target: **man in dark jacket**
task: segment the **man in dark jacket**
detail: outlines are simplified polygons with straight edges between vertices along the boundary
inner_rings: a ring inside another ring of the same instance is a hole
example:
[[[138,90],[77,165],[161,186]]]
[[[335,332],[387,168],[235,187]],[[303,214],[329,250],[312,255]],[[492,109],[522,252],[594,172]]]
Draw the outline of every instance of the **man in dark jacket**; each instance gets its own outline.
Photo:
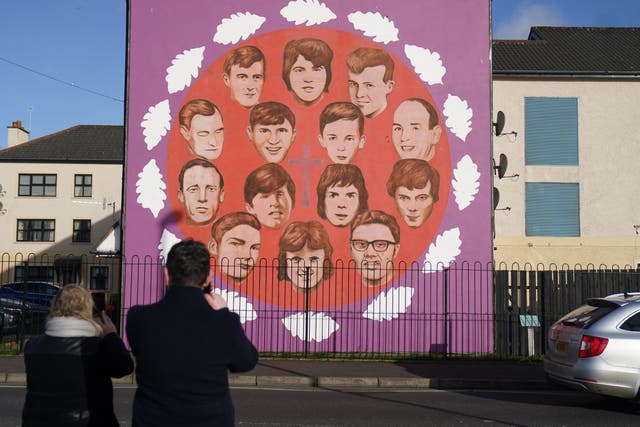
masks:
[[[129,343],[136,360],[136,376],[138,386],[133,405],[133,426],[234,426],[234,409],[229,390],[227,369],[233,372],[248,371],[256,365],[258,357],[256,349],[244,334],[238,315],[229,311],[224,300],[216,294],[203,294],[203,289],[210,285],[210,271],[209,252],[202,243],[191,240],[185,240],[173,246],[167,257],[165,275],[169,285],[167,293],[161,301],[147,306],[135,306],[129,310],[126,330]]]

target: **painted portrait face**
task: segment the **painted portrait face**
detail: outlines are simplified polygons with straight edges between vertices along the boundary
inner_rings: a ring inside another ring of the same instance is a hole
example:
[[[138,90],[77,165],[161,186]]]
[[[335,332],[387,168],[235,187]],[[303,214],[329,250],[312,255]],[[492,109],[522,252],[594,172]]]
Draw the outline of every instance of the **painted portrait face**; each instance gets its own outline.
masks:
[[[239,280],[245,279],[249,274],[256,263],[258,259],[261,244],[260,231],[246,224],[240,224],[225,233],[222,237],[218,246],[215,250],[211,251],[213,255],[217,257],[217,261],[220,266],[220,271],[223,275],[232,279]]]
[[[215,115],[207,116],[198,114],[194,115],[189,128],[185,126],[180,126],[180,132],[187,142],[191,153],[209,160],[216,160],[222,153],[224,138],[224,128],[221,114],[217,111]]]
[[[395,192],[395,200],[398,211],[400,215],[407,225],[414,228],[419,227],[428,219],[432,212],[434,203],[431,193],[431,183],[429,180],[425,187],[420,189],[409,189],[403,186],[399,186]]]
[[[256,216],[261,224],[267,228],[278,229],[282,227],[288,220],[291,213],[292,199],[285,185],[272,192],[268,193],[258,193],[253,199],[251,205],[247,204],[246,208],[248,212]]]
[[[365,116],[371,118],[376,116],[382,112],[387,107],[387,96],[393,89],[394,83],[391,79],[385,83],[383,79],[385,72],[385,65],[379,65],[372,67],[365,67],[361,74],[356,74],[350,71],[348,73],[348,85],[351,102],[359,107]]]
[[[296,288],[303,289],[309,289],[317,286],[323,281],[323,269],[325,258],[325,254],[324,249],[311,249],[306,245],[299,251],[286,252],[286,265],[287,277],[293,284]],[[307,270],[308,272],[308,281],[307,278]]]
[[[295,131],[292,127],[289,121],[285,119],[282,124],[269,125],[257,124],[252,128],[250,126],[247,130],[248,136],[253,143],[260,156],[266,161],[270,163],[279,163],[284,159],[295,138]]]
[[[247,68],[244,68],[237,64],[231,66],[230,74],[223,74],[223,79],[224,83],[230,90],[231,98],[240,105],[247,108],[254,106],[258,103],[262,90],[264,82],[264,63],[261,61],[257,61]]]
[[[351,223],[358,211],[359,205],[359,193],[357,189],[354,185],[342,186],[335,185],[327,189],[325,196],[325,213],[328,221],[334,226],[343,227]]]
[[[314,66],[312,62],[299,55],[292,67],[289,76],[291,88],[297,98],[305,105],[310,105],[320,100],[326,84],[327,78],[327,73],[324,66]]]
[[[386,225],[374,223],[357,226],[353,231],[351,235],[351,256],[360,272],[363,283],[368,286],[375,286],[383,284],[392,278],[393,274],[393,267],[392,263],[398,253],[399,248],[399,244],[396,244],[391,232]]]
[[[355,156],[357,150],[363,148],[365,143],[365,137],[359,132],[358,120],[341,119],[326,124],[321,135],[318,138],[321,146],[326,149],[329,157],[335,163],[348,164]]]
[[[394,113],[392,132],[392,138],[396,151],[401,159],[414,159],[431,160],[435,154],[436,148],[435,144],[439,141],[442,131],[439,125],[434,126],[433,129],[429,129],[429,113],[419,102],[413,101],[404,101],[398,107]]]
[[[183,179],[183,187],[178,190],[178,198],[184,207],[187,223],[191,225],[204,225],[212,222],[218,211],[220,203],[224,200],[224,190],[220,188],[220,176],[213,168],[196,165],[186,170]]]

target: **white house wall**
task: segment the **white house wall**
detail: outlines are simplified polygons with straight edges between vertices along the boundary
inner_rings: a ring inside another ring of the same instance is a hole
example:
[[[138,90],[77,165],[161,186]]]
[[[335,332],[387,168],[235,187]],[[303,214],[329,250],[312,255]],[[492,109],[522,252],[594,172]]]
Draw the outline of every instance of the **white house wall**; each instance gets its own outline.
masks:
[[[505,133],[515,131],[518,135],[505,135],[493,138],[494,159],[498,160],[500,152],[507,155],[509,166],[506,175],[519,174],[519,178],[494,179],[494,186],[500,190],[500,208],[510,207],[511,211],[499,210],[495,212],[495,224],[494,259],[496,263],[517,264],[563,264],[636,266],[640,261],[640,230],[633,225],[640,225],[640,108],[638,102],[640,98],[640,79],[572,79],[554,80],[529,78],[508,79],[499,77],[493,79],[493,116],[501,109],[506,115]],[[524,97],[575,97],[578,101],[578,122],[579,167],[540,166],[525,166],[525,146],[526,142],[524,108]],[[545,237],[526,237],[525,232],[525,182],[578,182],[580,189],[580,237],[563,238]]]
[[[12,257],[18,253],[24,254],[75,255],[89,254],[119,218],[113,219],[114,210],[118,215],[121,207],[122,166],[110,164],[66,164],[44,163],[7,163],[0,163],[0,181],[5,193],[0,199],[6,212],[0,216],[0,254],[7,253]],[[55,242],[16,242],[17,219],[25,219],[56,219]],[[18,197],[18,176],[18,174],[57,174],[56,197]],[[72,243],[73,219],[90,219],[92,224],[90,243]],[[74,198],[74,174],[92,174],[92,198]],[[103,198],[108,203],[116,203],[103,208]]]

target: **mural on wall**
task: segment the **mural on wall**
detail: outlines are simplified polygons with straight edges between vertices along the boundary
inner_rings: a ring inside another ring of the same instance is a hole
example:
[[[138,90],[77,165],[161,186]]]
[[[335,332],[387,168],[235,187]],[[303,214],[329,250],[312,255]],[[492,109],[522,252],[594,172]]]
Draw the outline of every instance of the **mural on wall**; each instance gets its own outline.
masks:
[[[321,342],[335,334],[348,333],[350,317],[342,315],[356,307],[367,307],[360,316],[384,328],[408,313],[427,310],[411,304],[418,294],[434,292],[409,280],[394,266],[417,267],[424,276],[441,274],[452,262],[491,262],[489,63],[489,3],[475,0],[393,1],[335,1],[299,0],[284,2],[189,0],[185,2],[132,0],[130,6],[128,137],[125,250],[126,257],[165,256],[172,244],[186,237],[205,242],[216,262],[212,272],[215,287],[241,315],[244,325],[262,323],[266,329],[310,342]],[[125,308],[139,302],[146,282],[125,276],[125,296]],[[477,292],[490,296],[490,282]],[[354,337],[353,350],[363,348]],[[430,342],[428,330],[420,338]],[[258,347],[269,350],[268,341]]]

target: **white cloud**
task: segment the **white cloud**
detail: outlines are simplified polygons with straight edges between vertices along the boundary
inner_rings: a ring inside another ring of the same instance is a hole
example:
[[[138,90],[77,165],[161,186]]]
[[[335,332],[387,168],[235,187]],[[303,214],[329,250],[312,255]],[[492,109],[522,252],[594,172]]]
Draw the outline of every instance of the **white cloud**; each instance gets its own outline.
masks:
[[[568,26],[569,24],[561,9],[552,5],[529,2],[516,9],[512,15],[503,17],[501,21],[495,23],[493,35],[493,39],[527,39],[531,26]],[[494,16],[498,13],[494,9]]]

